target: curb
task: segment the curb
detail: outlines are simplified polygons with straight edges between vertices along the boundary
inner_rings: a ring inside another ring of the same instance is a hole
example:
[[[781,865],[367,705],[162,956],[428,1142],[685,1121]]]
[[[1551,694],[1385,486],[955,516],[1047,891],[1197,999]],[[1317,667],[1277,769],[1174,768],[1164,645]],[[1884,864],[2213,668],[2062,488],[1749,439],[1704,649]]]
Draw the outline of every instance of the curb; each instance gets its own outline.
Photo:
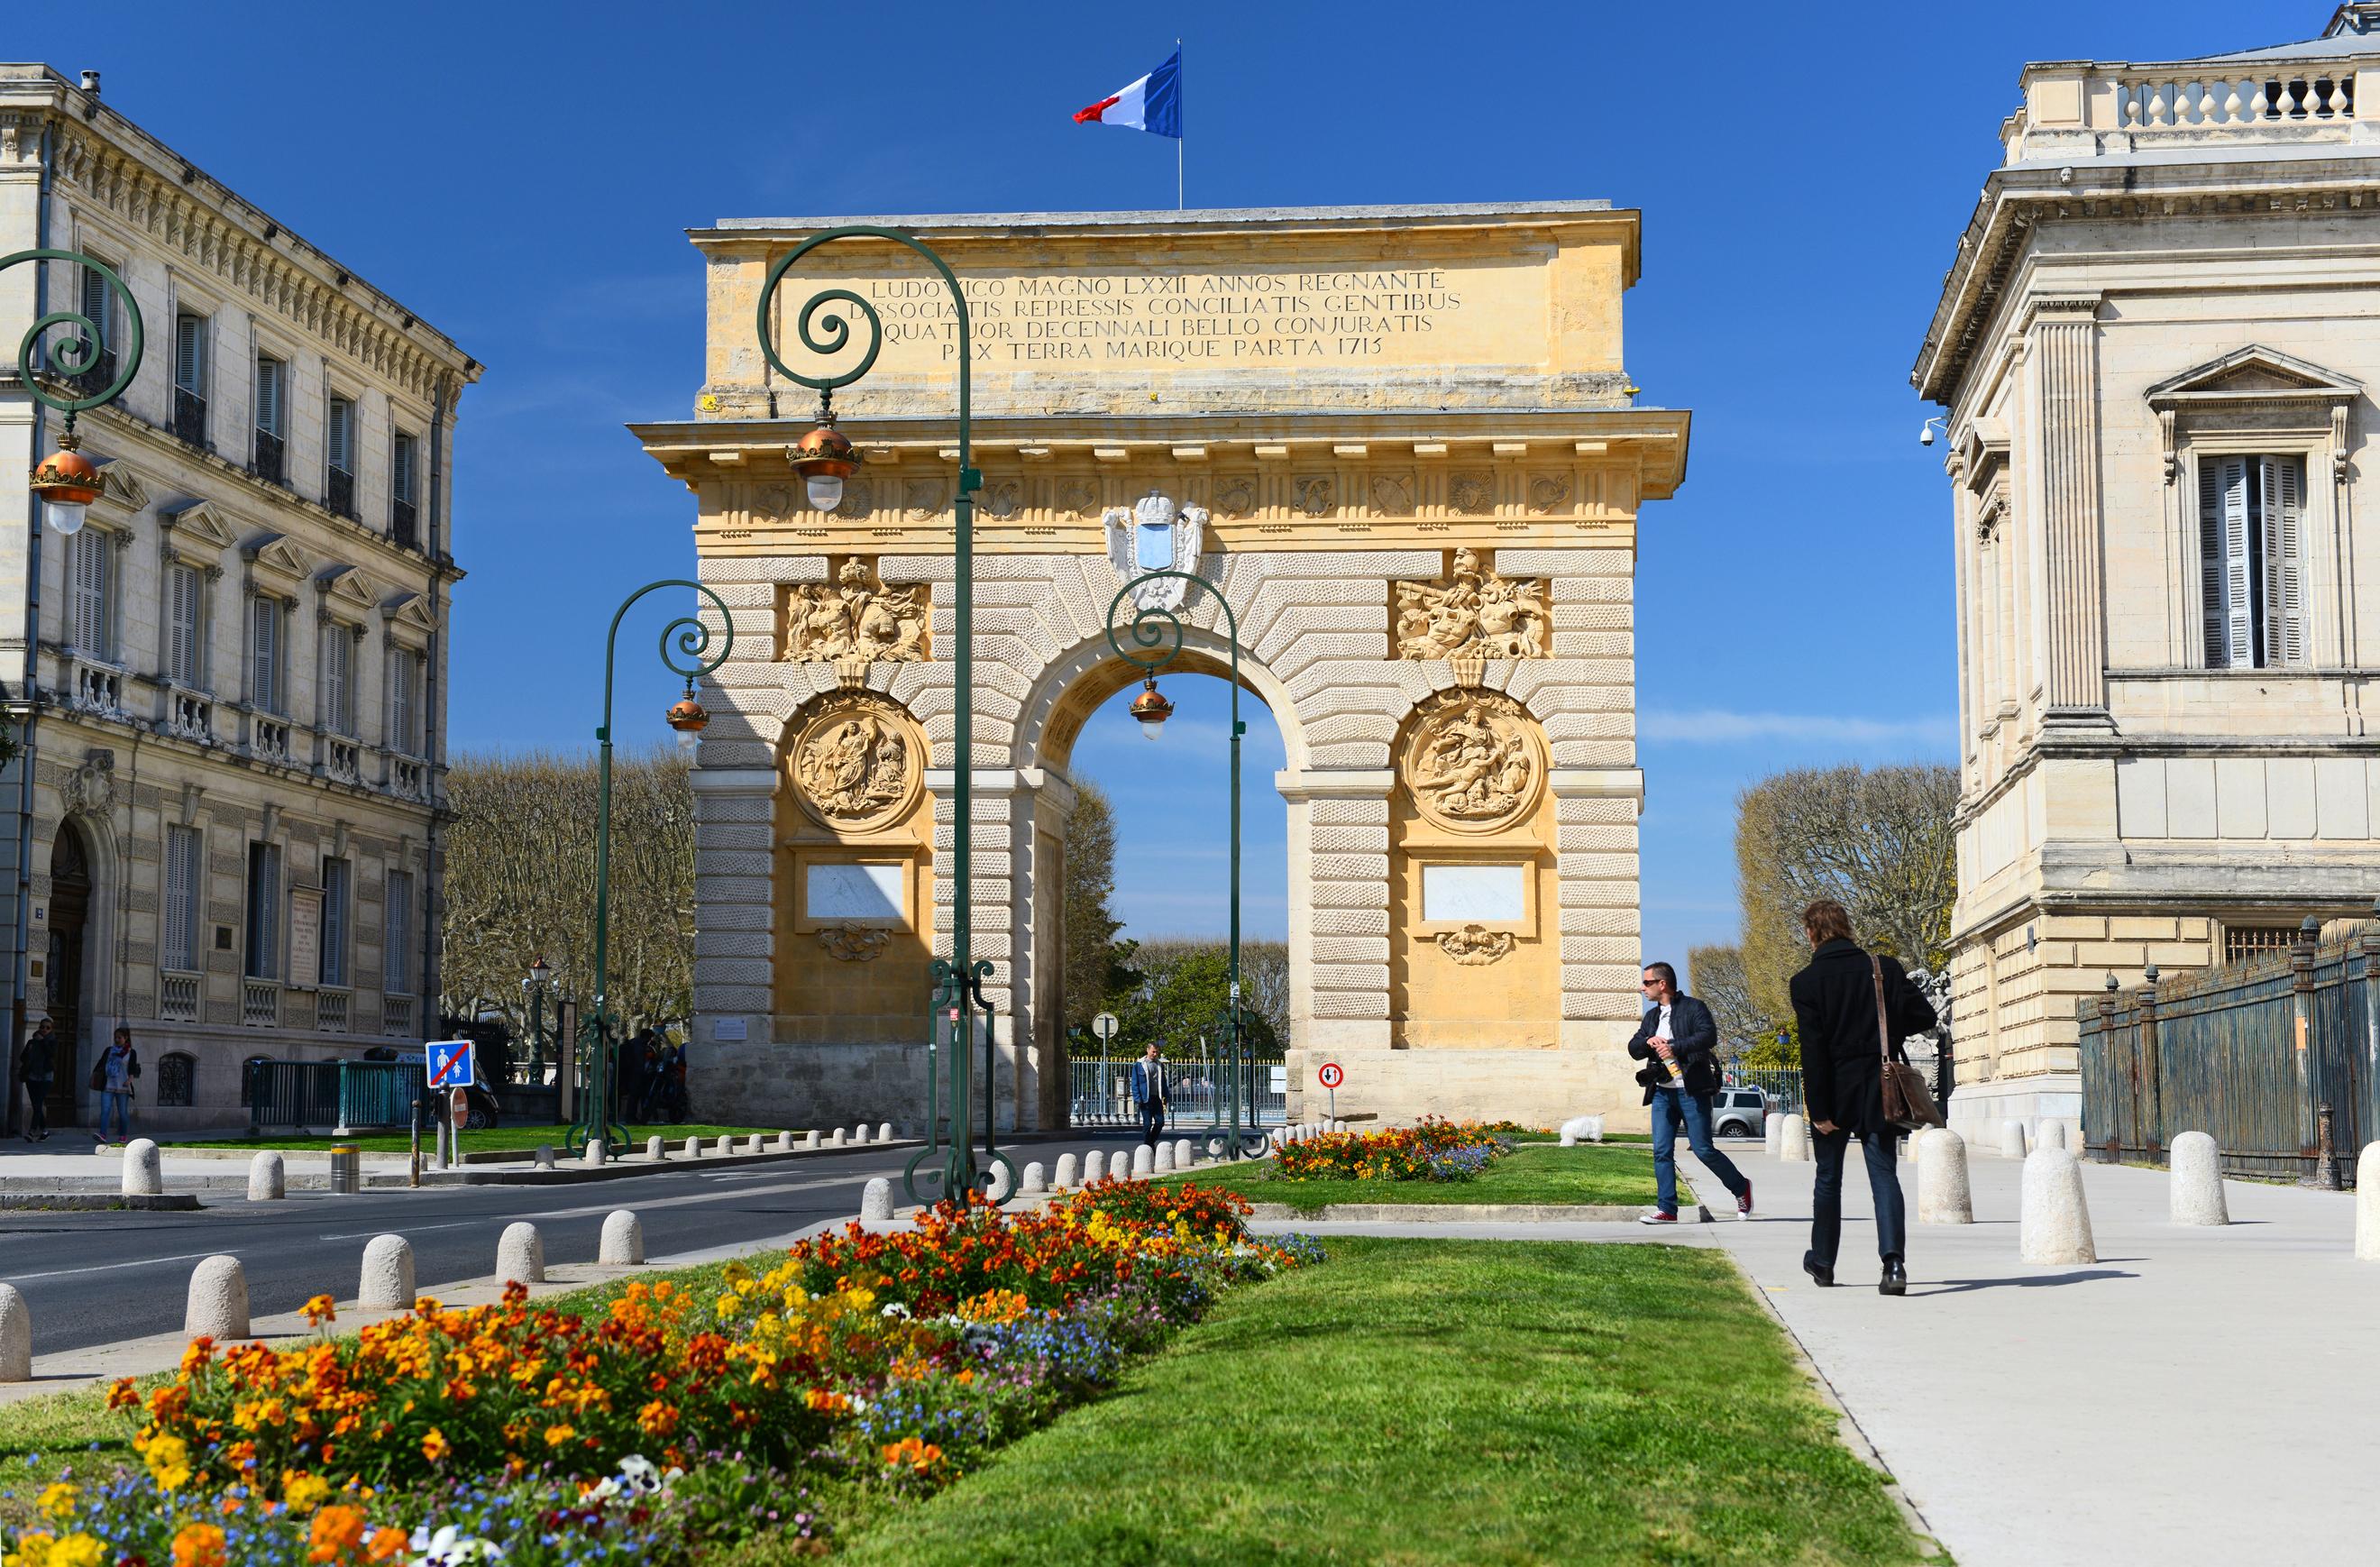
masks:
[[[0,1211],[58,1210],[108,1210],[191,1211],[200,1209],[198,1194],[132,1195],[73,1191],[21,1192],[0,1192]]]
[[[1333,1204],[1316,1209],[1303,1209],[1285,1204],[1253,1202],[1251,1218],[1271,1221],[1444,1222],[1633,1222],[1645,1209],[1645,1205]],[[1678,1221],[1683,1225],[1710,1223],[1714,1221],[1707,1208],[1696,1203],[1690,1209],[1682,1206]]]

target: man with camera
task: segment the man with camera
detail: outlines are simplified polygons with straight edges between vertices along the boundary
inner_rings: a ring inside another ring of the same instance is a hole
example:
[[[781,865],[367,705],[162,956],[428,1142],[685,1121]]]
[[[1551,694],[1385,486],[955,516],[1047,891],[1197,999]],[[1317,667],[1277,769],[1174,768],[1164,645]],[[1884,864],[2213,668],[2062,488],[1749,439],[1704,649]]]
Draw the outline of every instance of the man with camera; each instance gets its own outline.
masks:
[[[1713,1147],[1710,1131],[1712,1099],[1719,1086],[1716,1025],[1706,1003],[1677,990],[1674,968],[1659,961],[1645,967],[1642,987],[1649,1006],[1628,1049],[1631,1055],[1647,1063],[1635,1078],[1645,1089],[1645,1103],[1650,1107],[1657,1180],[1657,1208],[1639,1221],[1654,1225],[1677,1223],[1676,1130],[1682,1124],[1694,1155],[1736,1198],[1739,1217],[1747,1220],[1753,1212],[1752,1184],[1730,1160]]]

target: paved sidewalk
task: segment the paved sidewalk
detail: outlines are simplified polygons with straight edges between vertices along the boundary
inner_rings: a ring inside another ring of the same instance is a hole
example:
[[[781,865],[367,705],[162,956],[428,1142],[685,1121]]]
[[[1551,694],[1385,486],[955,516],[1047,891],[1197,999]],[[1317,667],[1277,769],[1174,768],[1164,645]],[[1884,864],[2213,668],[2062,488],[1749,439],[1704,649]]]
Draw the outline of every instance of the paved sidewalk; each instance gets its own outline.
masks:
[[[1915,1170],[1901,1163],[1911,1222],[1908,1296],[1876,1295],[1872,1209],[1862,1169],[1847,1170],[1844,1235],[1835,1290],[1818,1290],[1803,1271],[1813,1167],[1730,1151],[1755,1183],[1761,1212],[1753,1223],[1719,1223],[1697,1233],[1727,1247],[1770,1300],[1960,1567],[2186,1567],[2278,1560],[2323,1563],[2371,1561],[2379,1548],[2369,1495],[2380,1428],[2380,1264],[2353,1260],[2353,1196],[2227,1182],[2231,1227],[2199,1230],[2168,1224],[2167,1176],[2150,1170],[2083,1165],[2099,1263],[2075,1267],[2027,1266],[2017,1259],[2021,1161],[1971,1155],[1975,1225],[1916,1225]]]

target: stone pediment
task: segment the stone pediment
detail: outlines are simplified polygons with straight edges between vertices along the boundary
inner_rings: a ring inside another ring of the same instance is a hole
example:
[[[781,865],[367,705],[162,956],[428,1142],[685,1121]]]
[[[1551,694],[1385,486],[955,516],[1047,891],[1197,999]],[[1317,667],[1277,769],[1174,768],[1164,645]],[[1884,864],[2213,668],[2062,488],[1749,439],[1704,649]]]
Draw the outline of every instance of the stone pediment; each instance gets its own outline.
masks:
[[[427,634],[436,630],[435,623],[431,614],[427,600],[419,592],[401,591],[387,596],[380,601],[379,607],[384,618],[393,626],[400,626]]]
[[[151,503],[150,493],[128,463],[120,458],[95,459],[103,480],[102,502],[122,507],[135,514],[146,510]]]
[[[2362,385],[2315,364],[2252,344],[2152,386],[2146,395],[2152,406],[2162,408],[2223,401],[2325,403],[2352,400],[2362,393]]]
[[[176,542],[221,550],[234,546],[237,537],[225,517],[212,501],[186,497],[169,502],[158,509],[161,521],[171,530]]]
[[[241,552],[260,570],[281,573],[294,579],[303,579],[312,575],[313,564],[286,535],[269,531],[256,534],[241,543]]]
[[[333,563],[318,571],[314,578],[317,589],[328,601],[359,611],[368,611],[381,605],[381,595],[377,586],[358,568],[344,563]]]

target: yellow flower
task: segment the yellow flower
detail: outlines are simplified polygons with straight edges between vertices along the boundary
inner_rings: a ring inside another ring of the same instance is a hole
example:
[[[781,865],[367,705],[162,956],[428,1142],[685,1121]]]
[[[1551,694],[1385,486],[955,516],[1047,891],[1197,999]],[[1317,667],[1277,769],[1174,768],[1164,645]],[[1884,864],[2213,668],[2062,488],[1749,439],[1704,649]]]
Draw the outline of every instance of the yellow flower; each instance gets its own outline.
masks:
[[[331,1483],[318,1476],[300,1472],[285,1471],[283,1477],[282,1500],[293,1512],[308,1512],[319,1506],[332,1492]]]
[[[67,1482],[56,1482],[46,1487],[41,1494],[37,1505],[39,1512],[51,1518],[63,1521],[73,1512],[79,1492],[79,1486]]]
[[[439,1428],[433,1427],[422,1438],[421,1450],[425,1460],[433,1464],[440,1463],[451,1450],[450,1445]]]
[[[177,1490],[189,1480],[192,1472],[188,1461],[188,1447],[181,1439],[169,1435],[161,1435],[151,1439],[146,1446],[144,1456],[150,1472],[161,1489],[168,1492]]]
[[[557,1447],[569,1440],[577,1434],[571,1426],[558,1424],[547,1427],[543,1434],[545,1442],[551,1447]]]

